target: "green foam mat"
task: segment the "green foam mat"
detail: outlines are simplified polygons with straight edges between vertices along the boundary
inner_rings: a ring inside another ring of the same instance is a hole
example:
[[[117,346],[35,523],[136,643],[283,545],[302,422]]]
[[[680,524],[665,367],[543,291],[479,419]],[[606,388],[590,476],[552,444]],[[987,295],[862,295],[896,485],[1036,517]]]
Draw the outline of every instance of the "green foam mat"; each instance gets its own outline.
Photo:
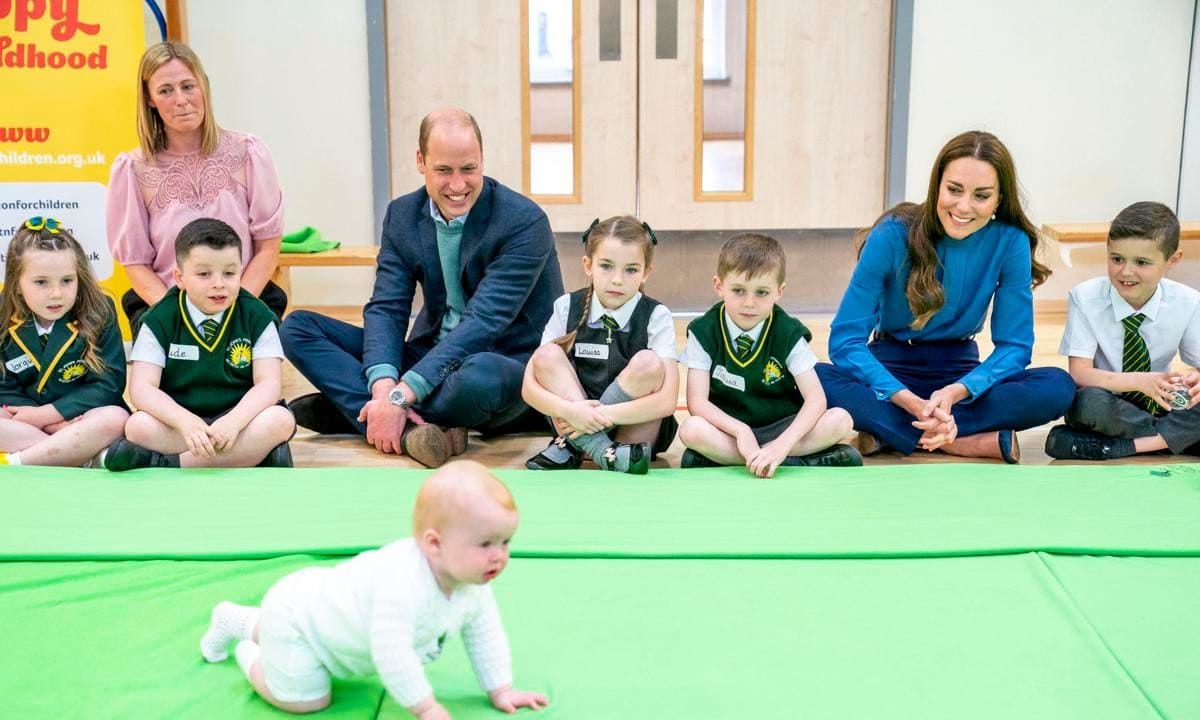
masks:
[[[1155,556],[1200,556],[1200,465],[1029,467],[941,464],[840,469],[783,468],[774,480],[756,480],[740,469],[658,470],[639,478],[592,471],[561,472],[497,471],[516,494],[523,520],[513,550],[520,557],[737,558],[939,557],[1045,551],[1056,553]],[[241,559],[301,553],[352,554],[408,534],[412,500],[426,471],[381,468],[266,470],[148,470],[117,474],[80,470],[6,468],[0,492],[0,559]]]
[[[516,560],[494,586],[513,649],[517,686],[548,692],[554,705],[547,711],[521,716],[569,720],[755,718],[824,718],[1121,719],[1198,716],[1193,652],[1181,639],[1142,631],[1118,609],[1097,620],[1072,596],[1090,593],[1049,570],[1043,555],[1027,554],[995,557],[874,560]],[[196,649],[212,605],[223,597],[254,604],[275,578],[318,559],[295,556],[264,561],[20,563],[0,564],[0,592],[6,601],[0,628],[12,652],[4,653],[0,690],[6,717],[105,718],[284,718],[255,697],[233,662],[205,664]],[[1125,571],[1136,558],[1114,559],[1102,582],[1125,599],[1144,594],[1164,621],[1193,614],[1194,597],[1171,591],[1178,576],[1196,575],[1197,561],[1173,558],[1154,561],[1173,573]],[[491,709],[470,672],[460,641],[427,669],[439,698],[458,720],[505,717]],[[335,683],[335,703],[322,717],[403,719],[408,715],[385,696],[377,679]],[[1114,655],[1113,624],[1130,628],[1132,661]]]

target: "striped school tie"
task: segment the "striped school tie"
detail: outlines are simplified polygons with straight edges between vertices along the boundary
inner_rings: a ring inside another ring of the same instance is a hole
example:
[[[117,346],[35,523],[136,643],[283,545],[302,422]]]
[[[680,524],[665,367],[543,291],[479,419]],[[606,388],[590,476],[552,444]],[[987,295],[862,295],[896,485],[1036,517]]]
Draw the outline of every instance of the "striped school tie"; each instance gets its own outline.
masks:
[[[216,338],[219,328],[219,324],[215,319],[207,318],[200,325],[202,331],[203,331],[205,342],[210,343]]]
[[[38,336],[42,349],[44,349],[48,343],[49,333],[45,334],[39,334]]]
[[[618,330],[620,326],[617,320],[612,315],[604,314],[600,319],[601,323],[607,330],[607,342],[612,343],[612,336],[613,332]]]
[[[1122,372],[1130,373],[1151,372],[1151,365],[1148,350],[1145,340],[1140,334],[1140,327],[1146,318],[1141,312],[1125,317],[1122,321],[1124,329]],[[1128,392],[1121,395],[1126,399],[1154,415],[1160,415],[1165,414],[1166,410],[1150,397],[1140,392]]]
[[[744,359],[748,357],[752,348],[753,348],[754,343],[749,334],[743,333],[737,337],[735,341],[739,358],[740,359]]]

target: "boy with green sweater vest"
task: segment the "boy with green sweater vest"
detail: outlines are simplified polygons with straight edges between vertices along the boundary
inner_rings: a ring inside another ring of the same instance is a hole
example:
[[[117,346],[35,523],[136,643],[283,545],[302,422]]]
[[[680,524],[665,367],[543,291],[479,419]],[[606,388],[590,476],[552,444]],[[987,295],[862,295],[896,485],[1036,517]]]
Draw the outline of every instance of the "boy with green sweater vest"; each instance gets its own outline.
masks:
[[[126,438],[113,444],[105,458],[106,468],[119,471],[142,467],[213,467],[292,466],[288,442],[296,426],[290,411],[280,403],[282,352],[274,314],[257,298],[239,287],[242,270],[241,243],[236,231],[220,220],[202,218],[185,225],[176,241],[175,287],[142,316],[142,325],[131,353],[130,398],[137,409],[125,427]]]
[[[688,368],[686,399],[691,416],[681,426],[679,436],[686,446],[681,467],[744,465],[757,477],[772,477],[778,465],[825,466],[857,466],[863,463],[858,451],[837,441],[853,432],[850,414],[839,408],[827,408],[825,395],[814,369],[817,359],[809,347],[810,331],[776,304],[784,288],[786,261],[783,249],[774,238],[755,234],[740,234],[727,241],[720,252],[714,288],[721,301],[689,325],[685,361]]]

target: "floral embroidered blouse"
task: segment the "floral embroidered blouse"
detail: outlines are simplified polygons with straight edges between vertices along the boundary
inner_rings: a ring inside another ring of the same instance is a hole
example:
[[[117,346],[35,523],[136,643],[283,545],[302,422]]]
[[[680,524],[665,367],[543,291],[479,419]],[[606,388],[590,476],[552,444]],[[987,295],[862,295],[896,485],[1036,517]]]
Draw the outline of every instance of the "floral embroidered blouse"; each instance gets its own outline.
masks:
[[[113,163],[106,203],[106,221],[108,241],[114,259],[124,265],[149,265],[168,288],[175,286],[172,271],[175,264],[174,243],[180,229],[192,220],[203,217],[217,218],[229,224],[241,238],[243,268],[254,254],[254,241],[279,237],[283,230],[283,198],[274,164],[264,142],[252,135],[223,130],[214,154],[158,152],[153,163],[146,163],[139,148],[120,154]]]

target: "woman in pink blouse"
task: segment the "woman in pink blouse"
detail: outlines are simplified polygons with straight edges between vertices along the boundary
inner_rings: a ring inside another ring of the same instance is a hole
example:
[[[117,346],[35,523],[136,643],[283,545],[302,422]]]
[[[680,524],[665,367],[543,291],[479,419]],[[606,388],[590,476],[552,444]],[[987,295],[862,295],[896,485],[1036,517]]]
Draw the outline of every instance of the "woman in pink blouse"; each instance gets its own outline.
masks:
[[[276,268],[283,226],[283,200],[274,163],[265,145],[256,136],[220,129],[212,113],[209,81],[196,54],[183,43],[168,41],[148,48],[140,60],[137,125],[140,147],[119,155],[113,163],[106,206],[108,240],[114,259],[125,267],[133,288],[121,300],[132,325],[173,286],[174,242],[181,227],[200,217],[218,218],[234,228],[242,240],[243,287],[257,295],[281,317],[288,301],[283,291],[269,280]]]

